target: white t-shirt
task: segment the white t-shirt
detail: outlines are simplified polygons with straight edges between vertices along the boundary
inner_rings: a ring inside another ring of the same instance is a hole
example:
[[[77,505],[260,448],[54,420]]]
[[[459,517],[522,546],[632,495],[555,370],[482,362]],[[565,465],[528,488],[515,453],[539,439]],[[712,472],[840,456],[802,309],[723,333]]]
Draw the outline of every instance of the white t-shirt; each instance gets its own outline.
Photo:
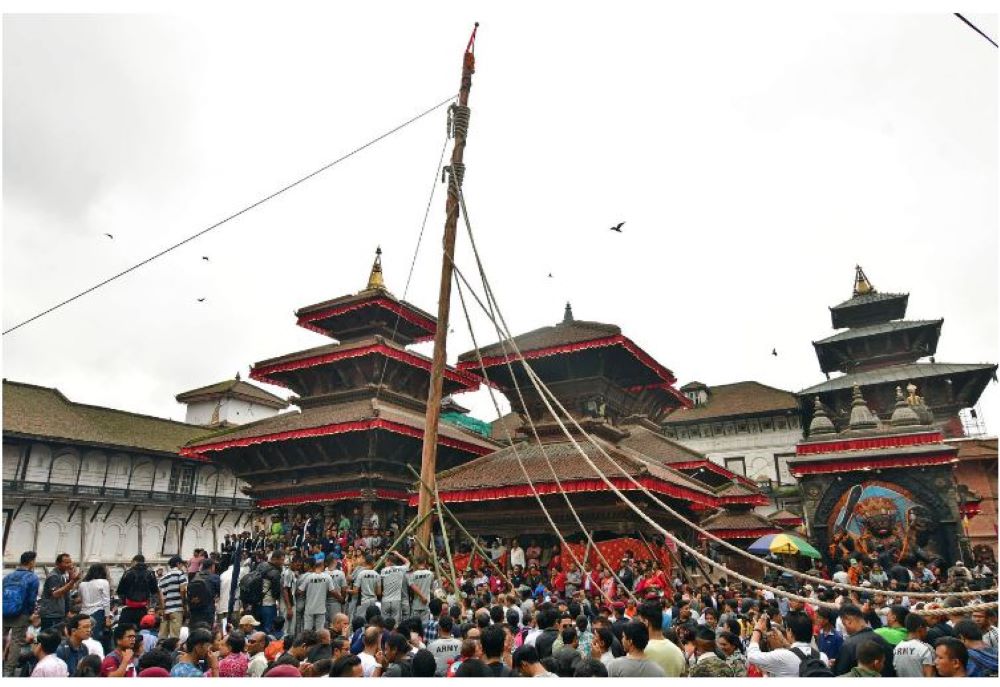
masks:
[[[372,677],[373,672],[379,665],[374,656],[364,651],[357,655],[360,659],[364,677]]]
[[[833,582],[840,584],[849,584],[850,578],[847,572],[842,571],[838,571],[833,574]]]
[[[923,677],[923,665],[934,665],[934,652],[928,644],[917,639],[907,639],[895,646],[893,653],[893,663],[897,676],[913,678]]]

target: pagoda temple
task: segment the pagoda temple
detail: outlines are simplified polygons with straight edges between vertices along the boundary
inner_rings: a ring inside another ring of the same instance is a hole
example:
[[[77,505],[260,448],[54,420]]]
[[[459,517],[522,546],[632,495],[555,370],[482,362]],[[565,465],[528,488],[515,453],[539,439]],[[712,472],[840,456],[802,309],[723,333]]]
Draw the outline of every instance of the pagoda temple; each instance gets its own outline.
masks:
[[[724,504],[763,502],[755,485],[662,435],[659,424],[668,412],[691,403],[675,387],[673,374],[610,324],[576,320],[568,303],[562,322],[514,337],[513,341],[541,380],[612,459],[614,466],[575,428],[569,428],[587,455],[615,485],[663,525],[693,541],[693,534],[645,497],[623,471],[687,517],[697,519]],[[520,405],[514,380],[523,395],[527,414],[535,424],[541,441],[536,441],[523,414],[511,445],[438,474],[439,496],[473,533],[505,536],[546,534],[549,529],[518,462],[518,456],[562,534],[581,533],[560,492],[559,480],[585,525],[599,534],[630,534],[646,528],[592,470],[553,419],[519,363],[506,365],[516,359],[508,341],[480,349],[490,383],[506,395],[516,410]],[[481,371],[475,350],[459,356],[458,370],[472,375]],[[498,421],[510,427],[509,416]]]
[[[898,561],[907,564],[938,559],[951,563],[969,553],[961,551],[962,534],[959,489],[953,472],[959,460],[957,447],[944,443],[945,437],[914,385],[909,385],[907,397],[899,386],[894,390],[895,402],[889,420],[882,421],[871,411],[858,385],[853,387],[851,412],[846,427],[839,432],[820,401],[814,398],[814,412],[808,438],[799,443],[789,465],[802,490],[804,513],[812,541],[831,563],[845,564],[852,558],[879,560],[885,568]]]
[[[965,364],[936,362],[935,355],[944,319],[905,320],[908,298],[906,293],[883,293],[876,290],[861,268],[857,265],[852,298],[830,308],[833,327],[842,331],[813,343],[821,370],[828,375],[826,381],[798,392],[804,427],[809,427],[816,395],[827,409],[835,427],[842,429],[847,426],[852,406],[852,388],[856,385],[862,389],[869,407],[881,420],[889,420],[894,411],[896,401],[895,388],[913,383],[919,386],[935,425],[948,438],[965,436],[958,411],[974,406],[991,379],[996,380],[997,364]],[[835,372],[844,373],[830,380],[829,374]],[[929,362],[920,362],[929,356]]]
[[[251,484],[249,492],[261,509],[322,504],[325,519],[360,507],[366,517],[374,510],[402,515],[414,484],[406,464],[419,470],[430,376],[431,360],[408,349],[409,344],[433,337],[437,321],[430,314],[396,297],[385,288],[379,249],[365,290],[302,308],[295,313],[299,325],[333,339],[334,343],[258,362],[252,366],[250,376],[256,380],[285,387],[295,392],[288,402],[300,409],[208,435],[183,447],[182,455],[209,459],[231,468],[239,478]],[[497,444],[480,434],[444,422],[440,425],[438,464],[446,470],[494,450]],[[480,379],[464,371],[446,367],[443,391],[448,394],[477,389]]]

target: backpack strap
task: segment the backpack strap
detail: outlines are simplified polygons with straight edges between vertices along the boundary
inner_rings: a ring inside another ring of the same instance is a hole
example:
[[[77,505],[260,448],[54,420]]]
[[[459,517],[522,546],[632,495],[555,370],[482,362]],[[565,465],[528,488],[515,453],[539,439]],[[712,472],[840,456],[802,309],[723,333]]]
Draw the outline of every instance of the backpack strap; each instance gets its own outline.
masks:
[[[801,660],[799,661],[804,661],[806,658],[805,654],[797,647],[791,647],[790,650],[793,653]]]

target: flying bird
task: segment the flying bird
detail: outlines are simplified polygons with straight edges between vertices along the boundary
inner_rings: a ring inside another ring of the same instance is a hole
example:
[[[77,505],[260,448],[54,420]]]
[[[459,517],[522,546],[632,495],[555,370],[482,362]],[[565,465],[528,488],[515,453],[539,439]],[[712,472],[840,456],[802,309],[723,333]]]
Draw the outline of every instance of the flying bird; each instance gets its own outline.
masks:
[[[553,274],[551,272],[549,273],[548,274],[548,278],[553,278]]]
[[[108,238],[113,240],[114,238],[114,236],[112,234],[108,233],[104,233],[104,235],[108,237]]]
[[[202,256],[202,260],[207,261],[209,261],[209,257],[207,256]]]
[[[621,222],[615,226],[611,227],[610,230],[615,232],[622,233],[622,229],[621,228],[624,224],[626,222]]]
[[[778,355],[776,349],[773,348],[772,351],[772,356],[773,356],[777,357]]]
[[[203,297],[197,299],[197,302],[203,302],[207,299]]]

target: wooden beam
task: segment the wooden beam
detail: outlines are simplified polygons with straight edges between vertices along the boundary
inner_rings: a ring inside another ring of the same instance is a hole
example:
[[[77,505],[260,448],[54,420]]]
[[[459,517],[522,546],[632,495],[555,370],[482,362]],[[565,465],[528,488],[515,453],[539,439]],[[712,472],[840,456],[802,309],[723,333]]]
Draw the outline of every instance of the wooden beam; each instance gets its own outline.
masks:
[[[54,499],[48,501],[48,503],[44,505],[44,510],[39,514],[38,519],[38,524],[39,526],[48,513],[54,502]]]
[[[226,510],[223,514],[222,519],[217,523],[217,527],[222,527],[225,521],[229,515],[231,511],[230,510]]]
[[[135,513],[138,507],[138,505],[133,505],[133,506],[126,519],[124,524],[128,524]],[[172,513],[172,508],[171,511]]]
[[[184,523],[185,529],[193,518],[193,517],[197,510],[197,508],[194,508],[186,519],[184,519]]]
[[[93,512],[89,520],[90,523],[93,523],[95,519],[100,512],[104,504],[99,502]]]
[[[111,514],[115,509],[117,505],[115,502],[112,502],[109,509],[105,513],[105,515],[102,521],[103,523],[107,522]]]

